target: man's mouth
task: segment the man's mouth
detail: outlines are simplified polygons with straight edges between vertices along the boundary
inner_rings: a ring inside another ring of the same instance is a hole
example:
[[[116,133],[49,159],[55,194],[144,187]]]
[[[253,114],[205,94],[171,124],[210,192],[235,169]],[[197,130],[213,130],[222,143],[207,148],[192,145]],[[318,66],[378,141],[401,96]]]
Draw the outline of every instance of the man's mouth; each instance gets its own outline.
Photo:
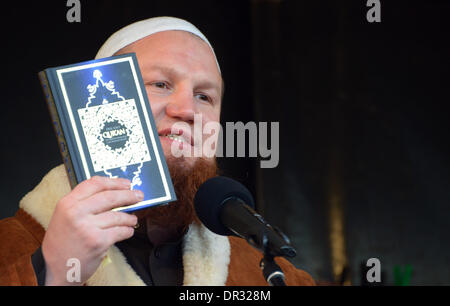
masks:
[[[186,142],[182,136],[174,134],[167,134],[169,135],[164,135],[161,137],[166,137],[174,141],[181,143],[186,143]]]
[[[192,146],[193,140],[191,139],[190,132],[185,131],[180,129],[177,133],[173,133],[171,129],[163,129],[165,130],[158,131],[158,135],[163,139],[168,139],[176,142],[182,144],[186,144],[190,146]]]

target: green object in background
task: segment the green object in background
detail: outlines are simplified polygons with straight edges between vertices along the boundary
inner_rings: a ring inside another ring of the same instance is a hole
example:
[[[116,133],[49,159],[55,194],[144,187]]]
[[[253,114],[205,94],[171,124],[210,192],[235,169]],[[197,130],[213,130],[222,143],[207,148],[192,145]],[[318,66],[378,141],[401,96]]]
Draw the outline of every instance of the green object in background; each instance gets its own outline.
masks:
[[[408,286],[410,283],[412,272],[412,266],[408,264],[404,266],[404,270],[400,265],[395,265],[394,268],[394,275],[395,285],[398,286]]]

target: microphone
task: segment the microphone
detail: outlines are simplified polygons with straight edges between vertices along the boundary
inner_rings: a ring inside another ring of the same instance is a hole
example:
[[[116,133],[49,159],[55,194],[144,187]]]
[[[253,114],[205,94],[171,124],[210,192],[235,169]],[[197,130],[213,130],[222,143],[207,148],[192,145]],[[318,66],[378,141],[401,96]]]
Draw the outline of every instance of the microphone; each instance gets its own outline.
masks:
[[[296,256],[296,250],[291,246],[288,238],[279,229],[268,224],[254,209],[254,203],[252,195],[245,186],[234,180],[226,177],[218,176],[208,180],[201,185],[196,194],[194,200],[195,211],[201,222],[211,231],[219,235],[234,235],[245,239],[253,246],[261,251],[265,254],[273,257],[278,256],[292,257]]]

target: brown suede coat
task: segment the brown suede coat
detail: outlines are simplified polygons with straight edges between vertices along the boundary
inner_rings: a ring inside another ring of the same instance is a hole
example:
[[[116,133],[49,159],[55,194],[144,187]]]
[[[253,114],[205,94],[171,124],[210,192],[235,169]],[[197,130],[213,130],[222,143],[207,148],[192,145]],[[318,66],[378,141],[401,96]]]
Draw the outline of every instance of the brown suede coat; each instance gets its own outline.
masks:
[[[14,217],[0,220],[0,285],[38,285],[31,261],[31,256],[41,244],[45,233],[44,225],[40,224],[27,210],[28,204],[24,206],[21,202],[21,207]],[[250,246],[242,239],[233,237],[229,238],[229,248],[225,237],[213,237],[214,241],[218,240],[225,245],[224,251],[220,250],[218,254],[226,253],[224,264],[225,269],[218,269],[218,274],[224,274],[223,278],[217,282],[213,274],[211,284],[222,283],[226,285],[257,286],[267,285],[258,266],[262,256],[260,252]],[[114,263],[107,269],[114,270],[103,274],[99,272],[90,285],[100,285],[119,284],[104,278],[114,278],[121,279],[121,284],[141,285],[142,281],[126,262],[123,256],[116,251],[110,255]],[[315,285],[314,281],[309,274],[296,268],[285,259],[276,259],[285,274],[287,285]],[[196,271],[204,269],[205,273],[215,269],[209,268],[205,269],[201,266],[210,264],[214,266],[221,265],[220,261],[216,263],[206,257],[191,257],[195,259],[184,260],[185,273],[196,275]],[[60,166],[53,175],[49,172],[50,180],[45,178],[36,189],[40,189],[39,194],[42,194],[42,189],[52,189],[49,194],[49,201],[54,201],[62,196],[53,187],[49,187],[49,183],[62,184],[57,180],[65,177]],[[185,283],[196,284],[195,277],[189,283],[185,277]],[[37,198],[27,195],[30,200]],[[45,197],[39,196],[36,202]],[[208,249],[200,252],[208,253]],[[199,274],[199,278],[203,279],[203,275]],[[66,193],[68,187],[64,186]],[[221,257],[216,255],[210,257]],[[213,255],[215,250],[212,250]]]

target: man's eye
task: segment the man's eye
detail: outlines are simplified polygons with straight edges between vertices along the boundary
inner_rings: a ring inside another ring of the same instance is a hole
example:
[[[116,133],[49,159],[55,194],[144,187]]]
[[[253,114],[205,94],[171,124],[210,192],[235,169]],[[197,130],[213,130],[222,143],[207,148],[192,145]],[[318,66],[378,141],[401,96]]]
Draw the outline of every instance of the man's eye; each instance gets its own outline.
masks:
[[[168,89],[169,87],[167,83],[163,82],[154,82],[152,85],[160,89]]]
[[[211,102],[211,98],[209,96],[202,94],[197,94],[196,97],[201,100],[207,102]]]

